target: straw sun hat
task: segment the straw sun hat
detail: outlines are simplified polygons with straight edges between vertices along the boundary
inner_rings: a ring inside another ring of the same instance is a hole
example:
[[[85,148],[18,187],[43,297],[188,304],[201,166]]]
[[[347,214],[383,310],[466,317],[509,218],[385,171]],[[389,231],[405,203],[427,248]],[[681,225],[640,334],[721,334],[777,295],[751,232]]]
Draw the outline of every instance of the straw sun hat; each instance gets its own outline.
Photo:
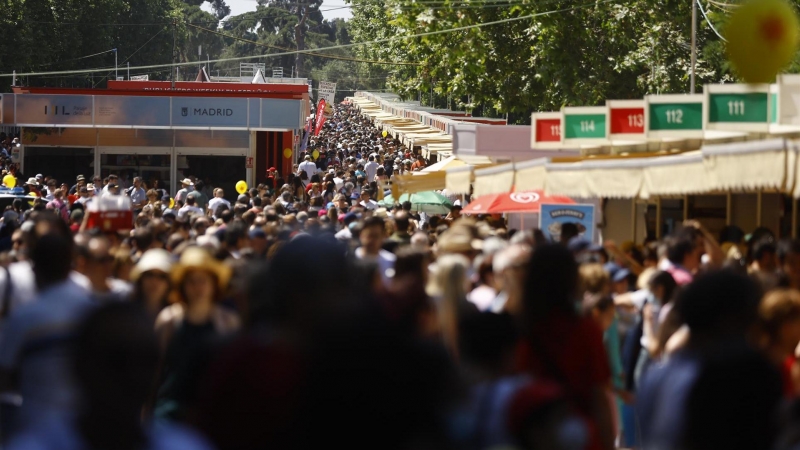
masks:
[[[218,283],[218,287],[222,292],[226,289],[231,276],[231,271],[228,267],[214,258],[205,250],[199,247],[188,247],[183,252],[178,263],[174,265],[172,272],[172,279],[175,286],[180,286],[184,280],[187,273],[194,270],[205,271],[215,276]]]

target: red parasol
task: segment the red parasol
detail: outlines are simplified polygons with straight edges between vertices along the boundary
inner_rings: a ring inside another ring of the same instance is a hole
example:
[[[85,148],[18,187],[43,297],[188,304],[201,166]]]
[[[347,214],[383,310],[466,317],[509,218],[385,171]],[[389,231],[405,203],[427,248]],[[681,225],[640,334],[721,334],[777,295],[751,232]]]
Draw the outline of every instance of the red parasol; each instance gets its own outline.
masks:
[[[576,202],[569,197],[559,196],[547,196],[541,191],[528,191],[524,192],[504,193],[486,195],[476,198],[465,207],[462,212],[466,214],[491,214],[514,213],[536,213],[540,212],[541,204],[575,204]]]

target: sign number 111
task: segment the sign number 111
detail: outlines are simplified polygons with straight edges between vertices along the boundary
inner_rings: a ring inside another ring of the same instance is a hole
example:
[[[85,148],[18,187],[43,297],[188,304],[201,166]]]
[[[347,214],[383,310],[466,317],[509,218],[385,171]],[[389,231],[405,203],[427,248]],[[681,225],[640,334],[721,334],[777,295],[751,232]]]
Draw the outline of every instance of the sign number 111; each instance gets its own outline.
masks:
[[[734,116],[740,116],[745,114],[745,101],[729,101],[728,103],[729,115]]]

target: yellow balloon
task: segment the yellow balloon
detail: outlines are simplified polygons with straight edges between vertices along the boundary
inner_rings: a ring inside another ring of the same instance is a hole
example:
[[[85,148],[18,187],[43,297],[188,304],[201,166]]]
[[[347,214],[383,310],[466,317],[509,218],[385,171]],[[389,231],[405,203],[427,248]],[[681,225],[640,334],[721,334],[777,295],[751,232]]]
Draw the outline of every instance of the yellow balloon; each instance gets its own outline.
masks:
[[[3,178],[3,183],[6,187],[10,188],[14,188],[16,185],[16,178],[12,175],[9,174],[4,177]]]
[[[246,182],[243,180],[241,180],[236,183],[235,187],[236,191],[240,194],[244,194],[247,190],[248,187]]]
[[[174,198],[170,198],[169,201],[169,209],[174,208],[175,204],[175,202]]]
[[[773,81],[777,73],[791,61],[797,50],[798,38],[798,18],[792,6],[784,0],[751,0],[734,10],[726,27],[727,49],[728,57],[738,73],[747,83],[769,83]]]
[[[384,130],[382,133],[382,135],[385,139],[386,136],[387,138],[388,132]]]
[[[290,148],[286,148],[283,150],[283,154],[286,159],[291,158],[292,154],[292,149]]]
[[[312,153],[312,156],[315,160],[319,158],[320,154],[318,150],[315,149]]]

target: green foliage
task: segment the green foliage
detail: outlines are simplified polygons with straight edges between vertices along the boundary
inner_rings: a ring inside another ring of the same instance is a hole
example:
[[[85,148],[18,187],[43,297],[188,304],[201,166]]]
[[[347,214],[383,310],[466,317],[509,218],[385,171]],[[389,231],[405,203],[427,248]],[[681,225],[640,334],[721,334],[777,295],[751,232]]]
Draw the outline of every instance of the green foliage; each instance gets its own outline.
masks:
[[[358,47],[359,56],[423,63],[422,67],[403,67],[391,72],[388,85],[405,98],[422,98],[424,103],[451,96],[461,108],[478,108],[486,115],[509,114],[525,122],[529,112],[557,110],[564,106],[602,105],[606,99],[633,99],[651,93],[680,93],[689,91],[691,2],[683,0],[637,0],[610,2],[571,0],[447,0],[437,3],[402,0],[350,0],[355,7],[350,26],[355,41],[366,41],[433,32],[493,22],[499,24]],[[698,92],[704,83],[736,81],[724,56],[724,45],[698,13],[698,45],[697,82]],[[724,26],[725,13],[711,13],[710,20]]]

